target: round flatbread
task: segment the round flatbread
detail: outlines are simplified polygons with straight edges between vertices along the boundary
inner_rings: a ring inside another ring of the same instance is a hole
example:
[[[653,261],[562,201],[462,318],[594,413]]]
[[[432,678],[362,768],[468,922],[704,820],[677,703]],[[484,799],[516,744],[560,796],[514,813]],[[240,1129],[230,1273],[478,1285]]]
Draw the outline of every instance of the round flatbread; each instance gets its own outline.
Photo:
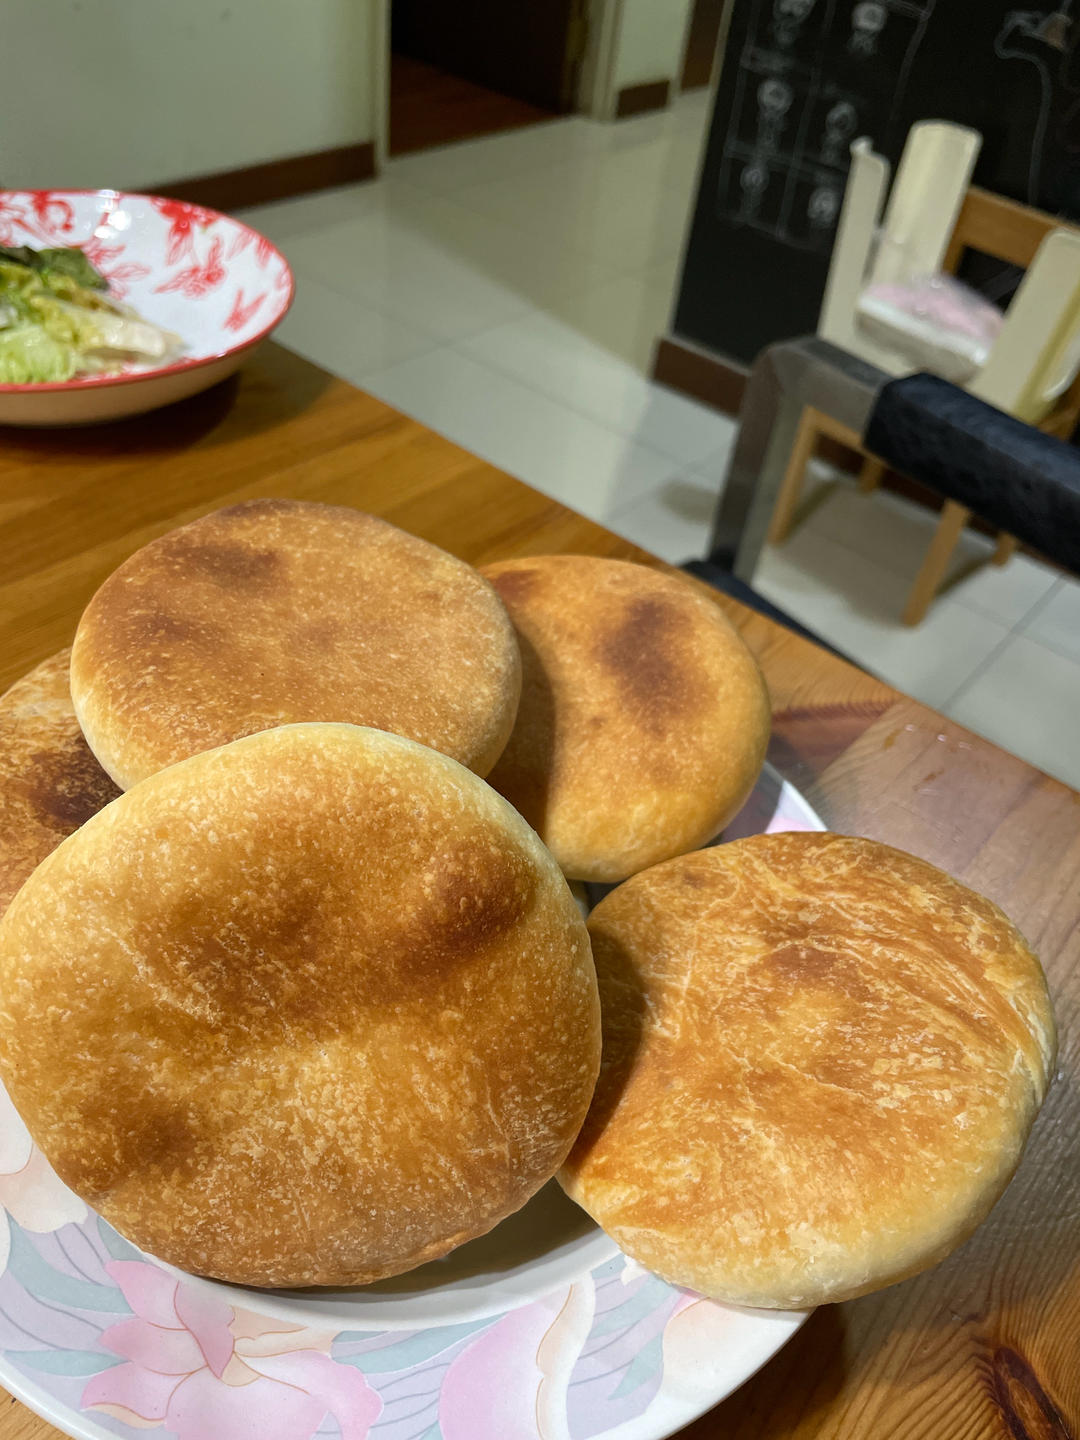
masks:
[[[302,721],[346,721],[404,734],[485,774],[498,757],[512,728],[520,686],[520,664],[512,627],[491,586],[464,562],[384,521],[350,508],[290,500],[254,500],[212,513],[151,542],[129,558],[97,591],[80,620],[73,647],[70,684],[75,709],[89,744],[106,771],[125,789],[177,760],[265,728]]]
[[[524,1203],[562,1163],[587,1110],[599,1063],[600,1027],[595,977],[585,927],[562,875],[535,835],[497,793],[456,762],[401,737],[353,726],[311,724],[260,733],[163,770],[104,808],[39,866],[0,922],[0,1071],[14,1103],[60,1178],[136,1245],[185,1270],[252,1285],[358,1284],[407,1270],[483,1233]]]
[[[31,872],[57,845],[120,793],[86,744],[71,704],[68,676],[70,649],[45,660],[0,697],[0,915]]]
[[[489,780],[537,830],[569,877],[610,883],[711,840],[744,804],[761,769],[769,736],[770,712],[766,687],[752,655],[717,606],[686,579],[637,565],[591,557],[558,555],[499,562],[483,568],[509,610],[518,634],[523,666],[522,696],[514,731]]]
[[[920,1271],[950,1253],[985,1216],[1011,1177],[1050,1080],[1055,1054],[1054,1020],[1041,967],[1020,934],[997,907],[924,861],[874,842],[819,832],[756,836],[676,859],[636,876],[603,900],[588,920],[604,1016],[604,1057],[593,1106],[561,1178],[566,1189],[630,1255],[668,1280],[724,1301],[748,1306],[801,1308],[857,1296]]]

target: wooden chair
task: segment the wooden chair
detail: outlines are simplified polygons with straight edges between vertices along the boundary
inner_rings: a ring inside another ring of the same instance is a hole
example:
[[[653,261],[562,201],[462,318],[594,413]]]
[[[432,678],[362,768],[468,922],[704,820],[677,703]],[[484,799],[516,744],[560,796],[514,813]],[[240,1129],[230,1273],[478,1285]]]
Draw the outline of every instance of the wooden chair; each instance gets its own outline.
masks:
[[[923,249],[929,253],[939,244],[937,268],[953,274],[969,247],[1027,270],[987,364],[967,388],[981,398],[1057,437],[1068,439],[1080,417],[1080,372],[1073,378],[1080,332],[1080,232],[1052,216],[971,186],[956,207],[950,197],[968,159],[973,166],[977,146],[962,138],[952,149],[942,185],[935,184],[936,210],[945,212],[949,227],[944,236],[923,238]],[[855,334],[854,307],[865,278],[867,257],[888,177],[888,165],[862,140],[853,145],[853,167],[837,237],[837,249],[846,248],[846,264],[831,267],[819,330],[823,337],[895,373],[904,372]],[[828,437],[864,455],[857,486],[865,494],[878,487],[886,468],[863,448],[859,435],[824,412],[807,407],[803,412],[772,517],[767,539],[778,544],[790,533],[807,465],[821,437]],[[910,593],[902,619],[912,626],[921,620],[939,586],[971,512],[952,501],[945,502],[938,528]],[[991,559],[1003,565],[1016,549],[1016,541],[1002,534]]]
[[[874,152],[868,138],[859,138],[851,145],[851,162],[818,325],[818,335],[836,345],[851,350],[890,373],[903,374],[911,368],[902,357],[879,346],[858,327],[856,318],[860,294],[868,281],[896,281],[915,274],[930,274],[942,268],[966,195],[982,141],[977,131],[943,122],[921,122],[911,127],[900,165],[885,206],[890,174],[889,162]]]

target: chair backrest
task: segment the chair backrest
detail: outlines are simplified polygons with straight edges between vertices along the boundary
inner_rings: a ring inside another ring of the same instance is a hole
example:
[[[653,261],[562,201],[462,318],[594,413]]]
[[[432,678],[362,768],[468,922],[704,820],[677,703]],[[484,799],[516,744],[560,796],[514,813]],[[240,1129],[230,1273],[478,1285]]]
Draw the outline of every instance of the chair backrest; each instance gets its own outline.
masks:
[[[988,361],[971,388],[982,397],[1055,434],[1068,439],[1080,417],[1080,376],[1071,363],[1080,344],[1075,332],[1070,284],[1073,245],[1057,242],[1047,253],[1045,280],[1030,275],[1044,242],[1056,231],[1074,237],[1080,232],[1049,214],[972,186],[965,197],[941,268],[954,273],[969,248],[1022,268],[1027,272],[1007,312],[1005,324]],[[1046,328],[1040,342],[1038,336],[1039,322]]]
[[[873,151],[871,140],[862,136],[850,146],[851,162],[829,268],[817,333],[832,343],[848,350],[865,351],[865,341],[855,339],[855,316],[857,300],[863,285],[883,206],[890,170],[889,162]]]
[[[869,278],[874,282],[903,280],[940,271],[964,201],[983,139],[977,131],[945,122],[923,121],[911,127],[885,212],[878,248]]]
[[[969,387],[972,393],[1029,423],[1037,425],[1074,381],[1080,368],[1080,232],[1064,228],[1053,230],[1043,239],[1007,311],[1005,322],[985,366]]]
[[[863,136],[851,145],[851,163],[818,324],[819,336],[857,354],[893,374],[909,373],[912,367],[902,356],[885,348],[857,329],[856,316],[858,297],[868,280],[898,279],[939,269],[981,144],[981,136],[975,131],[943,122],[930,121],[917,123],[910,131],[883,221],[882,216],[890,175],[889,162],[873,151],[871,141]]]
[[[1035,208],[1008,199],[976,186],[971,186],[964,197],[941,268],[949,273],[956,272],[965,250],[972,248],[1025,269],[1030,266],[1041,243],[1052,230],[1063,227],[1061,220]]]

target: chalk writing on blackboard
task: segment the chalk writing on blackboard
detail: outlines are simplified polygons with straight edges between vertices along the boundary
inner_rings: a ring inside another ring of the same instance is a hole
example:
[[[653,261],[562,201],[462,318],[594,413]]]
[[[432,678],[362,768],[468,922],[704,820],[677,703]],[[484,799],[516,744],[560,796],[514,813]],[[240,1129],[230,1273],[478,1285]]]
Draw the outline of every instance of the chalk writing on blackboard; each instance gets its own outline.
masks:
[[[1064,0],[1054,11],[1011,11],[1007,13],[994,45],[995,54],[1001,59],[1026,61],[1034,67],[1038,76],[1039,90],[1038,117],[1032,132],[1027,181],[1027,200],[1030,205],[1039,204],[1040,170],[1049,118],[1054,96],[1055,71],[1064,90],[1069,90],[1067,60],[1076,41],[1071,0]]]
[[[847,173],[851,140],[862,134],[881,144],[903,101],[908,76],[937,0],[755,0],[737,67],[733,108],[724,141],[716,195],[716,214],[729,223],[758,230],[791,247],[827,252],[831,248]],[[883,67],[894,80],[888,87],[881,84]]]

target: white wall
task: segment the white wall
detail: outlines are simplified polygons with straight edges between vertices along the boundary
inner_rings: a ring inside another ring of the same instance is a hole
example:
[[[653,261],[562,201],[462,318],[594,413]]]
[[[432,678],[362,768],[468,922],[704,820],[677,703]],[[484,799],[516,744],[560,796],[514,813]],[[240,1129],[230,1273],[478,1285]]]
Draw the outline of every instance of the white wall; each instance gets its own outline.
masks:
[[[675,82],[680,70],[692,0],[621,0],[613,68],[613,86],[616,91],[634,85],[662,80]]]
[[[3,53],[0,87],[0,188],[140,187],[373,139],[372,65],[375,0],[0,0],[0,49]]]

